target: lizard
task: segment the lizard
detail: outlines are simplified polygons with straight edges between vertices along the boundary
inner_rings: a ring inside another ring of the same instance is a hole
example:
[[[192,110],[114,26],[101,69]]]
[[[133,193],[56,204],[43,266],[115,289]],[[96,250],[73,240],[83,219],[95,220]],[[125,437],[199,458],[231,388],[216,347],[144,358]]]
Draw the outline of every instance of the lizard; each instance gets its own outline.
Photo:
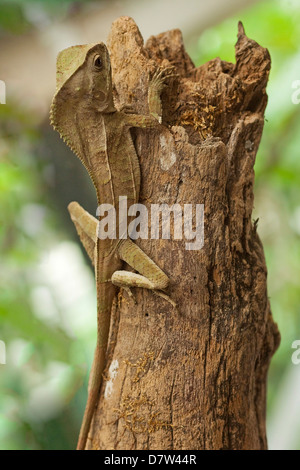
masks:
[[[148,85],[148,114],[142,115],[117,109],[114,103],[111,64],[108,49],[104,43],[93,44],[69,47],[59,53],[57,60],[57,85],[50,112],[50,120],[53,127],[81,161],[88,172],[96,191],[98,206],[104,203],[112,205],[118,215],[119,209],[119,197],[127,197],[129,205],[137,203],[139,199],[140,183],[140,166],[130,133],[131,127],[148,128],[160,127],[162,120],[162,106],[160,97],[167,78],[172,76],[173,67],[157,69]],[[71,202],[67,208],[81,240],[94,266],[95,272],[97,296],[97,342],[89,380],[88,397],[76,450],[85,450],[87,442],[88,435],[101,386],[109,335],[111,308],[118,287],[122,287],[129,291],[132,286],[149,289],[175,304],[164,292],[169,283],[169,278],[131,239],[119,234],[118,239],[102,238],[98,236],[99,220],[84,210],[77,202]],[[136,272],[121,270],[123,261],[132,267]]]

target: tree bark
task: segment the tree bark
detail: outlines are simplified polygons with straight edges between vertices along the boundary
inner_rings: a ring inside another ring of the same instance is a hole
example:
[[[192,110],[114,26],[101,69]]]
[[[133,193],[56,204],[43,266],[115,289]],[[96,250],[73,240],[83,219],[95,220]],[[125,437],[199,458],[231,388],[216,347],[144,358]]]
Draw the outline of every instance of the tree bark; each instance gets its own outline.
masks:
[[[147,113],[147,94],[148,72],[153,73],[157,66],[175,65],[177,76],[163,92],[163,127],[158,130],[135,130],[133,136],[141,166],[142,184],[140,201],[150,209],[151,203],[182,204],[204,204],[205,241],[202,250],[186,251],[185,240],[137,240],[137,244],[159,265],[172,280],[170,296],[177,304],[177,309],[163,299],[144,289],[135,289],[136,306],[122,289],[113,307],[108,362],[88,445],[89,449],[157,449],[161,450],[234,449],[266,449],[266,385],[269,362],[279,344],[280,336],[271,314],[266,283],[267,273],[262,245],[251,217],[253,206],[254,163],[263,128],[267,96],[265,91],[270,68],[270,59],[268,51],[246,36],[240,23],[236,48],[236,65],[216,59],[196,68],[185,51],[180,31],[173,30],[149,39],[145,46],[136,24],[131,18],[123,17],[113,23],[108,44],[111,56],[116,101],[119,106],[129,105],[138,113]]]

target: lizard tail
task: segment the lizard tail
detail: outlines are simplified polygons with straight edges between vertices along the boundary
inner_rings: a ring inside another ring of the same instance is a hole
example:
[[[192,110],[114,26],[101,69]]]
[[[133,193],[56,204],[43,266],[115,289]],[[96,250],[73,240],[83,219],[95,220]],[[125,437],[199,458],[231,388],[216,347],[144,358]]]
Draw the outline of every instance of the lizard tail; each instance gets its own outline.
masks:
[[[89,381],[88,398],[85,410],[78,441],[77,450],[84,450],[86,447],[88,436],[95,408],[98,402],[100,389],[103,377],[102,376],[106,363],[106,354],[109,335],[111,310],[116,291],[116,287],[112,283],[107,280],[111,278],[112,273],[119,267],[119,262],[115,265],[111,263],[108,270],[104,258],[97,261],[96,274],[97,296],[97,343],[91,372]],[[99,248],[97,245],[97,254]]]
[[[101,347],[102,346],[97,345],[95,352],[93,364],[89,382],[88,398],[81,427],[77,446],[77,450],[85,450],[86,445],[91,424],[95,408],[98,402],[99,392],[102,380],[102,374],[104,369],[105,363],[106,345]]]

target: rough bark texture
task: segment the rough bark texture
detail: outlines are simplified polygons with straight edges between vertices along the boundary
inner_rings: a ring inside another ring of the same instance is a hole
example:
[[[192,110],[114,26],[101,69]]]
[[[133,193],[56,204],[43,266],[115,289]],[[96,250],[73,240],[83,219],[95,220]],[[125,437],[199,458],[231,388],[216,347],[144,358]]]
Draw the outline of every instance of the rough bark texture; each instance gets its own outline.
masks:
[[[254,163],[263,128],[267,96],[265,90],[270,67],[269,52],[245,36],[242,24],[239,28],[235,65],[216,59],[196,68],[184,49],[180,31],[174,30],[149,39],[145,46],[133,19],[123,17],[114,22],[108,44],[111,56],[116,100],[119,106],[130,105],[139,113],[147,111],[147,89],[148,71],[153,72],[157,66],[175,65],[178,76],[163,93],[163,129],[158,131],[134,130],[135,145],[140,159],[142,179],[141,202],[150,207],[151,203],[205,204],[205,244],[200,251],[186,251],[185,240],[144,240],[137,243],[173,279],[169,294],[177,302],[178,311],[163,299],[146,290],[135,289],[136,304],[122,291],[114,305],[108,363],[88,446],[92,449],[263,449],[267,447],[265,421],[267,371],[271,357],[279,345],[279,333],[271,315],[266,286],[267,273],[262,246],[251,218],[253,202]]]

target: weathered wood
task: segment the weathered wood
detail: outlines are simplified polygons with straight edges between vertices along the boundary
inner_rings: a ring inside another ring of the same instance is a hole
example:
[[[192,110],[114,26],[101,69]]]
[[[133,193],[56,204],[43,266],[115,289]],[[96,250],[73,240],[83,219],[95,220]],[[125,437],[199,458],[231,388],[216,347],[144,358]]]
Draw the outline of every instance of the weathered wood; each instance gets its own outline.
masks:
[[[88,446],[93,449],[261,449],[267,448],[265,425],[266,377],[270,360],[279,343],[279,333],[271,315],[266,286],[267,273],[262,246],[251,218],[253,202],[254,163],[262,132],[267,98],[265,90],[270,67],[268,51],[246,37],[241,24],[239,28],[235,65],[216,59],[196,69],[184,49],[180,30],[174,30],[149,39],[145,46],[133,19],[123,17],[114,22],[108,44],[111,56],[116,102],[120,105],[131,105],[139,114],[146,110],[148,71],[152,73],[158,65],[175,65],[178,78],[163,92],[163,130],[138,130],[134,131],[135,145],[140,159],[142,179],[141,202],[149,208],[151,203],[205,204],[205,244],[200,251],[186,251],[185,240],[142,240],[137,242],[166,273],[173,280],[169,295],[177,302],[178,311],[163,299],[146,290],[135,289],[136,306],[124,291],[120,293],[113,310],[113,324],[107,368]]]

